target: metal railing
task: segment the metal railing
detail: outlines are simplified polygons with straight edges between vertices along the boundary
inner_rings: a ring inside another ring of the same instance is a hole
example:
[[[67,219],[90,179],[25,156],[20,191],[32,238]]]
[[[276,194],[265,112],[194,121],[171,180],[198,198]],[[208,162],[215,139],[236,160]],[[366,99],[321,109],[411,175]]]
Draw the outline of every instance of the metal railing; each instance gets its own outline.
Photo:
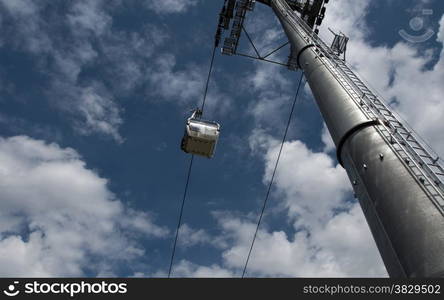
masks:
[[[374,126],[387,143],[404,163],[411,173],[422,185],[431,197],[434,203],[444,216],[444,169],[440,162],[439,155],[432,155],[418,139],[414,131],[406,126],[397,118],[388,105],[367,87],[364,83],[331,48],[324,43],[302,19],[295,13],[290,8],[284,1],[278,0],[275,2],[276,6],[286,18],[285,19],[302,38],[306,40],[308,44],[313,44],[316,46],[305,51],[314,51],[318,58],[345,89],[351,98],[363,113],[370,120],[379,120],[382,126]]]

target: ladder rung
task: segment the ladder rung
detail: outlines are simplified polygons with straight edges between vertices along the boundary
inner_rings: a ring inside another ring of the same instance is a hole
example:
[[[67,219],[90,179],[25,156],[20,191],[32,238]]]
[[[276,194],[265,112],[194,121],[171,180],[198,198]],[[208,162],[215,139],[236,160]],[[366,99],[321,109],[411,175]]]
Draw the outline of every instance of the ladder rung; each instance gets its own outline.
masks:
[[[412,140],[410,141],[415,144],[422,150],[427,153],[420,143],[415,139],[413,138],[415,137],[411,136]]]
[[[434,164],[426,164],[428,165],[426,166],[433,167],[437,168],[442,169],[440,165]]]
[[[387,116],[391,116],[389,117],[393,116],[389,110],[385,108],[378,108],[379,112],[380,111],[388,112],[390,114]]]
[[[412,136],[412,133],[408,131],[405,127],[398,127],[398,133],[406,135],[410,137]]]
[[[386,108],[388,107],[386,106],[381,102],[376,98],[378,97],[374,97],[373,100],[375,104],[376,105]]]
[[[385,107],[387,106],[384,106],[382,103],[375,101],[373,101],[374,105],[381,107],[385,109],[389,109]],[[374,99],[376,99],[375,97]]]
[[[412,133],[408,132],[405,128],[399,128],[401,129],[400,131],[398,130],[399,133],[405,135],[409,136],[407,137],[412,137]]]

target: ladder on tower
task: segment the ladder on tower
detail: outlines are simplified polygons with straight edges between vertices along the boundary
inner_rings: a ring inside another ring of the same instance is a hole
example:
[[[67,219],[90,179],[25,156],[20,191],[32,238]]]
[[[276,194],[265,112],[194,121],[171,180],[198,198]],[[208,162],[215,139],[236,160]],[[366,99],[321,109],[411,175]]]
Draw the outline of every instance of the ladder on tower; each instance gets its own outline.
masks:
[[[343,87],[363,113],[370,120],[377,120],[382,126],[374,126],[378,132],[410,171],[413,176],[420,182],[431,198],[433,202],[444,216],[444,167],[440,164],[438,155],[432,155],[415,136],[414,132],[399,121],[390,108],[377,96],[370,90],[367,86],[330,47],[326,45],[298,15],[291,10],[277,2],[278,9],[281,9],[283,14],[291,17],[285,18],[295,30],[310,44],[315,46],[309,50],[314,51],[318,58],[327,68]]]

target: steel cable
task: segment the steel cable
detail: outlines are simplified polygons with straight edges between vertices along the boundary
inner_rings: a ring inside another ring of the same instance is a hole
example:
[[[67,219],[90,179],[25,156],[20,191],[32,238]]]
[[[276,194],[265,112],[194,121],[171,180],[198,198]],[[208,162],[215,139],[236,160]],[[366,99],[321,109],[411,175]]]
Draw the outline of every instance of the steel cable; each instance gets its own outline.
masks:
[[[255,242],[265,210],[267,204],[274,179],[277,168],[279,163],[283,148],[284,144],[286,140],[289,128],[296,104],[302,83],[303,77],[303,73],[302,71],[299,81],[295,97],[292,106],[288,120],[284,135],[281,144],[278,156],[275,165],[265,198],[260,215],[258,221],[254,235],[249,251],[244,267],[242,275],[242,278],[244,278]]]
[[[187,194],[189,184],[191,175],[194,158],[194,155],[192,155],[190,161],[187,176],[185,187],[182,200],[179,214],[179,218],[177,226],[176,231],[170,262],[168,274],[168,278],[170,278],[172,273],[175,254],[178,240],[179,236],[180,229],[182,222],[183,213]],[[209,83],[211,76],[212,71],[215,57],[216,47],[213,48],[211,61],[207,79],[202,103],[201,110],[203,112],[205,105],[208,92]]]

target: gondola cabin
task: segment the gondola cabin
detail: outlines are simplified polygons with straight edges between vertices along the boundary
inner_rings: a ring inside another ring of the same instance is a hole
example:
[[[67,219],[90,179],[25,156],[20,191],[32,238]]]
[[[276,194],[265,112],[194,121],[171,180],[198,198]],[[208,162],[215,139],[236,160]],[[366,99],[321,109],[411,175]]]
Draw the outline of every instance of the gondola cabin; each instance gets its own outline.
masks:
[[[181,148],[184,152],[197,155],[203,156],[209,158],[213,157],[219,136],[220,130],[220,126],[217,122],[205,121],[198,118],[201,114],[200,110],[196,110],[193,114],[187,121],[184,136],[181,143]]]

